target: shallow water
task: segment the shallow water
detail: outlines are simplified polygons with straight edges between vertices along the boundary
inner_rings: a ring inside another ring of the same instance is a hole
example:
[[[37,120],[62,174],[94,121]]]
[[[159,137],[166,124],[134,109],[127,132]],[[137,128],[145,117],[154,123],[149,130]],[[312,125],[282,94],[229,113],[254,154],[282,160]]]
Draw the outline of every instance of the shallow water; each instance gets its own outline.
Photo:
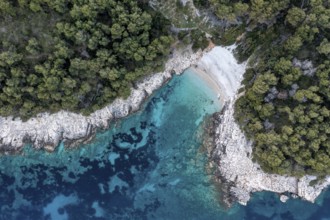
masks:
[[[168,84],[154,94],[146,103],[140,112],[118,122],[105,132],[99,132],[93,142],[74,150],[65,150],[62,144],[55,153],[51,154],[26,148],[23,156],[4,156],[0,158],[0,219],[50,219],[54,220],[69,219],[221,219],[320,219],[330,215],[326,205],[330,203],[330,194],[326,192],[316,205],[297,200],[291,200],[284,204],[279,201],[278,196],[272,193],[257,193],[247,207],[236,205],[231,209],[225,211],[219,204],[220,195],[212,183],[212,173],[206,173],[207,158],[201,147],[203,131],[201,125],[206,116],[220,110],[221,106],[216,96],[199,77],[189,70],[180,77],[176,77]]]

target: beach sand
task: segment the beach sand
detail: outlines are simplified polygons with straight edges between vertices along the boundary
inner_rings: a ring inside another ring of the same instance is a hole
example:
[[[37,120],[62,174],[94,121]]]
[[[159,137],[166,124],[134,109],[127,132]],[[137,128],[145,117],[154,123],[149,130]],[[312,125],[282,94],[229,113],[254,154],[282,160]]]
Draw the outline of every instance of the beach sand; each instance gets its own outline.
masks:
[[[214,93],[218,95],[218,100],[219,98],[222,104],[226,96],[223,92],[223,89],[224,87],[218,80],[213,74],[209,74],[203,70],[199,68],[191,67],[192,71],[196,74],[197,74],[199,78],[200,78],[208,84],[209,88],[211,88],[214,92]]]
[[[223,103],[233,97],[234,97],[241,85],[241,81],[246,67],[246,63],[239,64],[233,55],[232,50],[235,48],[231,47],[220,47],[218,46],[213,48],[210,52],[206,53],[198,63],[192,70],[203,80],[208,83],[209,87],[213,89],[220,98],[221,102]]]

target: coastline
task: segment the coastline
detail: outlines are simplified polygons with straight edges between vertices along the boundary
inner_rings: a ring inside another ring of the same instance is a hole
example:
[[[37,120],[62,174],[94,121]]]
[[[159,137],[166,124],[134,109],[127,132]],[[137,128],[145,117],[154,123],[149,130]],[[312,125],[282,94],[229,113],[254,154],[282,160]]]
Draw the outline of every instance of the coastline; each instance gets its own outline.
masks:
[[[246,62],[241,64],[237,63],[236,59],[232,52],[235,48],[235,45],[228,47],[221,47],[219,46],[215,47],[208,53],[203,56],[194,69],[197,74],[202,78],[218,93],[221,100],[224,103],[236,94],[236,92],[241,86],[241,81],[246,68]]]
[[[173,73],[180,75],[184,70],[197,63],[204,53],[201,49],[194,54],[189,47],[184,50],[180,51],[174,51],[173,56],[166,62],[164,71],[151,75],[136,83],[129,96],[126,100],[119,98],[107,106],[87,116],[62,110],[54,114],[42,113],[24,122],[20,118],[6,117],[0,117],[0,152],[6,154],[19,152],[26,144],[31,143],[35,149],[43,149],[49,152],[53,152],[62,140],[66,147],[73,147],[80,143],[91,140],[97,129],[106,129],[113,120],[123,118],[134,112],[138,111],[146,98],[150,96],[153,92],[159,88],[171,78]]]
[[[241,86],[241,81],[246,68],[246,63],[238,64],[232,53],[233,47],[217,47],[202,57],[194,71],[202,78],[219,94],[224,107],[220,113],[216,113],[213,118],[213,128],[208,129],[209,136],[213,135],[213,141],[208,143],[214,146],[208,146],[209,150],[209,155],[217,167],[217,173],[215,179],[227,189],[223,190],[229,195],[224,195],[224,201],[229,207],[235,200],[243,205],[247,205],[252,193],[259,191],[269,191],[281,194],[280,199],[283,203],[289,199],[288,195],[294,198],[299,197],[310,202],[314,202],[321,193],[330,183],[330,177],[327,177],[311,187],[310,182],[316,179],[316,176],[307,175],[300,178],[285,175],[269,174],[262,171],[259,165],[252,160],[252,151],[253,143],[247,140],[234,118],[234,106],[236,99],[242,94],[236,94]]]
[[[270,191],[281,194],[281,201],[286,202],[288,193],[314,203],[319,194],[330,184],[330,176],[310,187],[310,182],[317,178],[313,176],[306,176],[299,178],[266,173],[261,170],[259,165],[252,161],[252,143],[248,141],[236,122],[234,118],[234,104],[238,96],[237,91],[241,86],[241,82],[247,63],[238,64],[232,52],[234,47],[222,47],[218,46],[208,51],[192,53],[191,50],[185,51],[176,51],[166,64],[164,72],[154,74],[136,83],[128,99],[117,99],[111,104],[102,109],[96,111],[87,117],[79,114],[63,111],[54,114],[44,113],[25,122],[18,119],[0,117],[0,151],[6,154],[18,152],[28,143],[32,143],[33,147],[37,149],[43,149],[49,152],[53,152],[62,140],[66,147],[72,147],[80,143],[90,141],[97,129],[106,129],[112,121],[125,117],[134,112],[138,111],[146,98],[171,78],[173,73],[180,74],[193,65],[193,71],[211,87],[216,92],[224,105],[222,112],[214,115],[214,128],[211,128],[214,137],[211,156],[217,167],[217,177],[219,182],[227,187],[226,190],[231,198],[227,200],[230,204],[236,200],[241,204],[246,205],[250,198],[251,193],[259,191]]]
[[[218,98],[223,102],[223,100],[222,100],[225,95],[223,91],[222,87],[214,77],[212,77],[204,71],[197,67],[191,67],[192,71],[200,78],[207,83],[210,88],[217,94],[218,94]]]
[[[218,180],[220,183],[223,179],[230,186],[228,189],[228,193],[236,199],[241,205],[246,205],[250,198],[252,193],[259,191],[269,191],[281,194],[280,198],[282,202],[287,201],[289,192],[292,198],[300,197],[305,200],[313,203],[316,199],[327,186],[330,185],[330,180],[328,176],[323,180],[312,186],[310,186],[310,182],[316,179],[316,177],[308,175],[299,178],[285,175],[269,174],[262,171],[259,165],[252,160],[252,143],[248,141],[236,122],[234,118],[234,104],[237,97],[236,96],[226,103],[223,114],[215,114],[213,120],[217,122],[213,130],[215,134],[213,143],[215,144],[212,155],[212,157],[218,168],[220,175]]]

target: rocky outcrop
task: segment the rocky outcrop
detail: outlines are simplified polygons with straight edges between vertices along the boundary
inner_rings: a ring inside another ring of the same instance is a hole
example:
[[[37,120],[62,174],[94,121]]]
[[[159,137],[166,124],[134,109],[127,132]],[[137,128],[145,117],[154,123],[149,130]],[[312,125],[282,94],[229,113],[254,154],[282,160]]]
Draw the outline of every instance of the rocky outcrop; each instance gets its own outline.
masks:
[[[40,149],[44,149],[48,151],[53,151],[62,140],[66,146],[72,146],[90,139],[98,128],[103,129],[108,127],[110,122],[116,119],[125,117],[129,114],[138,110],[144,100],[167,81],[171,78],[172,73],[180,74],[187,68],[194,64],[199,60],[203,53],[200,51],[193,53],[189,49],[184,51],[175,51],[172,58],[166,63],[164,72],[157,73],[150,76],[137,83],[132,89],[131,94],[126,100],[120,98],[116,99],[113,103],[95,112],[88,116],[65,111],[61,111],[54,114],[44,113],[40,114],[36,117],[24,122],[19,118],[8,117],[6,118],[0,117],[0,151],[4,153],[11,153],[19,151],[27,143],[32,143],[35,148]]]
[[[284,176],[273,174],[268,174],[261,170],[260,166],[252,161],[252,143],[248,141],[240,129],[234,118],[234,107],[235,97],[226,103],[224,113],[214,116],[218,124],[215,128],[215,149],[212,156],[215,160],[223,180],[224,179],[230,184],[229,193],[237,199],[239,203],[244,205],[249,201],[251,193],[258,191],[270,191],[278,193],[291,193],[300,197],[313,203],[320,194],[324,188],[330,185],[330,178],[326,178],[311,187],[310,183],[317,178],[313,176],[306,176],[299,178],[288,176]]]
[[[280,201],[284,203],[288,200],[289,200],[289,197],[285,195],[281,195],[280,197]]]
[[[302,71],[303,75],[307,76],[312,77],[315,75],[317,68],[314,68],[312,61],[306,60],[302,61],[297,59],[298,58],[294,58],[292,61],[293,66],[298,68]]]
[[[249,201],[251,193],[258,191],[270,191],[282,194],[289,194],[296,195],[310,202],[314,202],[323,189],[330,184],[330,177],[324,179],[311,186],[311,181],[315,180],[316,176],[305,176],[301,178],[264,173],[258,164],[253,162],[252,157],[252,148],[253,144],[247,140],[234,118],[234,103],[239,96],[237,92],[241,85],[241,80],[246,67],[245,64],[238,64],[233,55],[233,47],[216,47],[210,52],[205,54],[197,66],[196,70],[202,71],[218,84],[218,88],[220,88],[221,98],[226,104],[221,113],[215,114],[211,124],[213,131],[208,130],[209,135],[212,135],[214,138],[211,144],[214,147],[210,156],[214,160],[218,170],[216,177],[221,184],[223,191],[228,195],[223,198],[228,205],[236,200],[242,204],[246,204]],[[276,90],[274,93],[274,98],[280,93]],[[273,125],[269,123],[269,128]],[[282,197],[283,202],[285,197]]]

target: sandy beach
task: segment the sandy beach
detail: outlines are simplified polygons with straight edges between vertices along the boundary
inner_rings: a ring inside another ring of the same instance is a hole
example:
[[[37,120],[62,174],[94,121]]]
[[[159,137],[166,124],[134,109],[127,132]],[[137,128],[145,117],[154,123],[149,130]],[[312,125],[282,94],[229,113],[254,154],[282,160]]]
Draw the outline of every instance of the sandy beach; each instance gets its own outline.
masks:
[[[242,79],[245,70],[246,64],[238,64],[232,52],[233,47],[215,47],[209,52],[203,56],[196,66],[191,69],[202,79],[218,94],[220,99],[223,103],[228,100],[235,95],[237,90],[239,89],[241,85],[240,83]]]
[[[209,74],[203,70],[199,68],[193,67],[191,67],[191,69],[194,73],[198,75],[199,79],[200,78],[208,84],[209,88],[210,88],[215,92],[213,93],[218,94],[218,98],[220,99],[221,103],[223,103],[225,95],[223,92],[223,88],[224,88],[214,75],[210,74]]]

